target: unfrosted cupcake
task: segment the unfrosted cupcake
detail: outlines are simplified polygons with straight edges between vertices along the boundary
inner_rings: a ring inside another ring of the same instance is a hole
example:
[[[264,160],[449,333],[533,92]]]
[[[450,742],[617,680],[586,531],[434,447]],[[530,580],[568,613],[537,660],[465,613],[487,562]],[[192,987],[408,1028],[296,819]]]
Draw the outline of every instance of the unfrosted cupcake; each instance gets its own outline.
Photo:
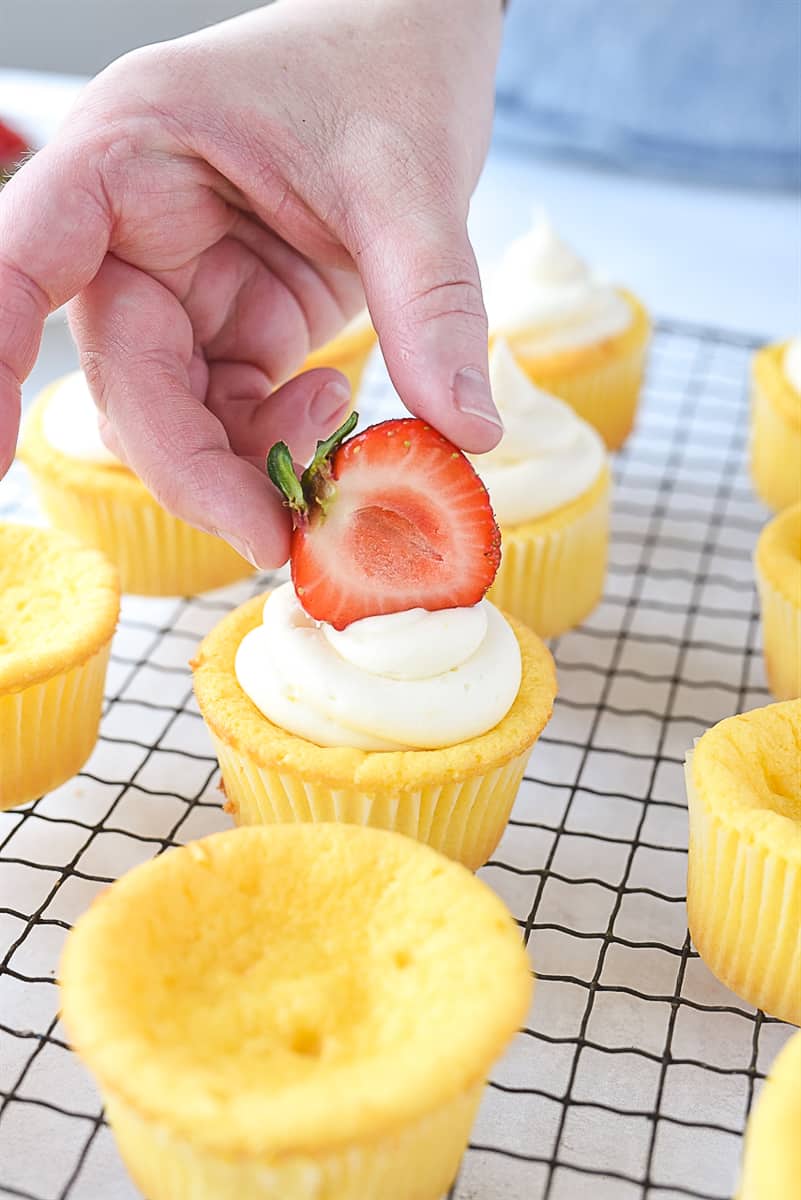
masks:
[[[689,927],[695,946],[711,971],[728,987],[750,1003],[783,1020],[801,1024],[801,748],[801,699],[768,706],[726,719],[705,733],[687,759],[686,774],[690,829],[687,906]]]
[[[770,689],[779,700],[801,696],[801,502],[781,512],[766,525],[758,539],[755,556],[755,568],[761,607],[763,649],[766,672]]]
[[[486,290],[491,342],[503,337],[530,378],[548,392],[564,400],[600,432],[610,450],[621,446],[633,428],[651,325],[644,307],[630,292],[600,280],[562,240],[544,214],[536,214],[532,229],[509,245]]]
[[[500,900],[468,871],[405,837],[344,825],[286,825],[218,834],[143,864],[110,888],[80,919],[68,938],[60,969],[63,1020],[75,1050],[97,1078],[122,1157],[141,1191],[153,1200],[440,1200],[456,1175],[489,1070],[524,1019],[531,996],[531,974],[516,926]]]
[[[253,573],[254,568],[222,539],[199,530],[167,512],[133,473],[105,448],[98,431],[97,413],[82,372],[75,372],[51,384],[36,399],[26,421],[19,455],[32,475],[34,488],[51,523],[105,553],[118,566],[123,591],[151,595],[191,594],[230,584]]]
[[[116,570],[101,555],[57,531],[0,522],[0,810],[25,803],[64,783],[83,766],[97,740],[108,657],[119,611],[119,585]]]
[[[489,596],[504,611],[524,621],[542,637],[555,636],[582,622],[596,605],[602,593],[607,561],[610,488],[610,473],[604,444],[597,431],[562,401],[536,387],[517,364],[504,340],[497,340],[490,354],[490,380],[495,401],[503,419],[505,433],[499,445],[489,453],[471,458],[488,489],[502,535],[502,561]]]
[[[383,422],[339,446],[350,421],[298,482],[286,447],[280,471],[270,455],[271,472],[297,513],[291,560],[292,580],[265,598],[255,598],[224,618],[202,643],[194,668],[195,694],[218,754],[229,808],[239,823],[337,820],[393,829],[415,837],[474,868],[485,862],[501,837],[533,744],[550,717],[556,687],[552,656],[531,630],[506,618],[483,597],[497,570],[499,536],[486,490],[463,454],[420,420]]]
[[[751,473],[754,486],[761,499],[771,508],[779,510],[801,500],[801,335],[787,341],[766,346],[754,356],[752,367],[752,384]]]
[[[368,311],[364,309],[333,339],[309,355],[303,365],[303,370],[325,367],[335,368],[344,374],[350,383],[353,399],[356,399],[366,365],[377,339]]]
[[[742,1174],[737,1200],[790,1200],[797,1194],[801,1177],[801,1058],[801,1031],[790,1038],[773,1064],[749,1119],[746,1131]]]

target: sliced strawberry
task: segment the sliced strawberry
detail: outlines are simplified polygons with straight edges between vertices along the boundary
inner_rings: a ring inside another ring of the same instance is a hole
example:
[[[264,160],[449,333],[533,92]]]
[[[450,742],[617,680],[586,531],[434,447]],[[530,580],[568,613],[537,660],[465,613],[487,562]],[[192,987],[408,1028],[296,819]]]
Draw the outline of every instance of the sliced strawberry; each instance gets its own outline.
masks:
[[[29,149],[24,139],[0,119],[0,167],[7,167],[16,163]]]
[[[320,443],[314,459],[298,481],[286,444],[278,443],[268,455],[268,472],[293,511],[295,526],[291,547],[292,579],[301,604],[310,616],[340,629],[361,618],[417,608],[435,610],[477,604],[492,583],[500,561],[500,536],[486,489],[465,456],[443,436],[417,418],[385,421],[344,442],[358,419],[354,413],[329,441]]]

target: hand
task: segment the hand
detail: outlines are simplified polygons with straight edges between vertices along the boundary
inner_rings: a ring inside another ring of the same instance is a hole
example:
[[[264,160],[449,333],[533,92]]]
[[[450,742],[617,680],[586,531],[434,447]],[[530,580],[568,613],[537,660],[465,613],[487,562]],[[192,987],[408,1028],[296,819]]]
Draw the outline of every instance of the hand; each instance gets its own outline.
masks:
[[[281,437],[300,460],[343,419],[349,402],[345,378],[325,368],[290,379],[310,350],[332,337],[367,300],[391,377],[405,405],[469,451],[489,450],[502,434],[487,383],[487,332],[477,268],[465,227],[468,204],[488,147],[501,12],[497,0],[281,0],[274,4],[186,38],[136,51],[115,63],[87,87],[57,138],[18,172],[0,196],[0,476],[9,466],[17,434],[20,384],[35,362],[45,315],[69,299],[71,325],[109,444],[169,509],[197,526],[220,533],[259,566],[277,565],[288,557],[289,519],[263,471],[265,451]]]

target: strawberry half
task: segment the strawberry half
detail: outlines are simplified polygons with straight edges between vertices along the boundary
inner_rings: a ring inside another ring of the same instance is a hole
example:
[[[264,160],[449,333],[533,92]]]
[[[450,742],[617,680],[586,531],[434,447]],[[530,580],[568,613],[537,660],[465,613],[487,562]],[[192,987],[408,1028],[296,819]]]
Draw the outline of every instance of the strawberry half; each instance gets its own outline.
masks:
[[[340,629],[361,618],[418,608],[434,610],[473,605],[481,600],[494,579],[500,560],[500,536],[486,489],[465,456],[434,428],[415,418],[385,421],[344,442],[359,418],[355,412],[331,438],[319,443],[313,461],[298,479],[286,443],[277,443],[268,454],[267,471],[292,511],[295,524],[291,546],[291,575],[300,603],[310,616]]]

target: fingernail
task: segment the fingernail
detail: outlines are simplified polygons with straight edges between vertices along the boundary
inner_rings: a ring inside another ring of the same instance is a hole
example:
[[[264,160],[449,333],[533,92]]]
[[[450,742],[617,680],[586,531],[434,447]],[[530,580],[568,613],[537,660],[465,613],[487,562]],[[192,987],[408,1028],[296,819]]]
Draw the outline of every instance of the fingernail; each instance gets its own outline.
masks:
[[[338,415],[350,404],[351,394],[349,386],[343,381],[334,380],[325,384],[314,397],[311,402],[309,411],[312,422],[319,427],[327,429]]]
[[[216,529],[212,531],[214,535],[229,543],[233,549],[249,562],[255,569],[260,569],[259,565],[251,548],[247,542],[231,535],[225,534]]]
[[[497,429],[503,429],[503,424],[493,401],[487,379],[479,369],[472,367],[467,367],[459,370],[454,377],[452,388],[454,406],[461,414],[480,418]]]

